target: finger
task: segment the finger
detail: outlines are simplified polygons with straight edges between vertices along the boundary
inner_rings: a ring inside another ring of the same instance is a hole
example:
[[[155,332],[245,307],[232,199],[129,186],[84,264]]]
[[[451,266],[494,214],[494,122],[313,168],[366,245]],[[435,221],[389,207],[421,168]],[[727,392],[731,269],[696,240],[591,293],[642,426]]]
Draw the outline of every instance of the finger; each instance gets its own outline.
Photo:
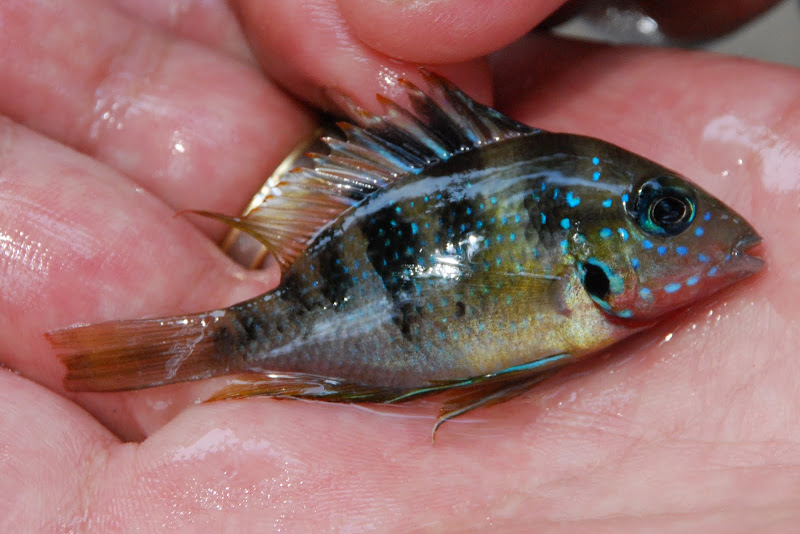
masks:
[[[98,472],[103,472],[108,456],[108,449],[118,443],[117,439],[79,408],[65,399],[5,370],[0,369],[0,450],[2,454],[3,475],[0,479],[0,527],[7,532],[42,532],[73,531],[79,527],[88,503],[94,499],[94,488],[90,482]]]
[[[239,0],[235,3],[241,21],[255,53],[266,72],[293,93],[310,102],[323,106],[329,106],[321,88],[333,87],[358,99],[362,105],[374,107],[374,94],[381,93],[392,95],[391,78],[396,74],[402,74],[413,80],[419,80],[416,65],[400,62],[367,46],[354,35],[335,0],[314,0],[310,2],[297,2],[293,0],[281,0],[265,2],[260,0]],[[437,66],[436,71],[450,78],[479,100],[489,103],[491,98],[490,82],[485,62],[476,60],[460,63]]]
[[[262,293],[277,283],[278,274],[273,271],[246,271],[237,267],[184,219],[174,217],[171,209],[133,183],[92,160],[7,120],[0,123],[0,271],[4,274],[0,298],[0,355],[4,363],[31,379],[60,391],[64,370],[43,336],[46,331],[78,322],[89,322],[213,309]],[[118,412],[115,417],[124,428],[126,411],[121,405],[96,396],[88,399],[102,410]],[[164,410],[150,409],[163,417]]]
[[[480,57],[506,46],[533,28],[559,6],[565,0],[541,0],[534,2],[523,0],[506,0],[499,2],[487,2],[480,0],[439,0],[431,2],[377,2],[370,0],[338,0],[342,14],[356,37],[372,48],[387,55],[414,62],[431,63],[453,63]]]
[[[252,63],[254,59],[236,18],[228,3],[223,0],[183,0],[179,2],[165,2],[158,0],[113,0],[113,4],[122,11],[139,18],[152,25],[157,26],[180,38],[194,41],[228,54],[244,62]]]
[[[0,43],[7,52],[0,57],[0,112],[53,138],[97,158],[125,174],[176,209],[205,208],[232,213],[239,211],[289,150],[312,128],[310,118],[295,102],[269,83],[254,69],[201,46],[177,40],[117,12],[106,3],[90,0],[37,4],[35,8],[17,3],[1,3],[0,18],[7,21]],[[43,40],[30,39],[30,35],[47,35]]]

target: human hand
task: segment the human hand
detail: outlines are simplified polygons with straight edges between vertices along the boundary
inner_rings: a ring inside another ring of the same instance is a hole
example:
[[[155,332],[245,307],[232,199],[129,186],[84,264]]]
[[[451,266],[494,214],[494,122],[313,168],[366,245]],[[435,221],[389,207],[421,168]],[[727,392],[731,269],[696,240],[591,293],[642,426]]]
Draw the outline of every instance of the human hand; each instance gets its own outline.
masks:
[[[42,333],[73,323],[196,311],[226,305],[268,290],[279,282],[275,270],[248,272],[231,263],[214,245],[225,229],[172,215],[185,207],[238,213],[278,161],[314,126],[309,112],[275,85],[320,105],[320,86],[335,86],[368,104],[380,89],[380,66],[413,74],[413,67],[392,61],[356,39],[358,25],[413,20],[373,13],[358,23],[362,2],[241,1],[236,5],[244,31],[222,1],[190,2],[172,18],[164,2],[74,0],[54,5],[3,3],[0,112],[13,119],[0,125],[0,249],[3,283],[0,299],[0,361],[18,373],[0,372],[0,531],[160,531],[164,530],[405,531],[413,530],[588,531],[785,532],[798,523],[798,364],[794,354],[800,335],[800,308],[795,297],[800,243],[793,234],[800,217],[800,74],[797,69],[689,52],[604,47],[531,36],[486,60],[469,60],[514,40],[559,3],[508,2],[478,16],[481,2],[420,3],[419,21],[405,30],[406,42],[372,45],[410,60],[459,63],[435,68],[487,103],[494,84],[497,107],[529,125],[601,137],[677,169],[742,213],[765,237],[766,272],[543,384],[521,398],[446,424],[433,448],[428,438],[436,413],[429,402],[393,407],[364,407],[261,399],[193,405],[216,387],[212,381],[117,394],[65,394],[60,384],[63,371]],[[374,8],[393,9],[402,4],[380,2]]]

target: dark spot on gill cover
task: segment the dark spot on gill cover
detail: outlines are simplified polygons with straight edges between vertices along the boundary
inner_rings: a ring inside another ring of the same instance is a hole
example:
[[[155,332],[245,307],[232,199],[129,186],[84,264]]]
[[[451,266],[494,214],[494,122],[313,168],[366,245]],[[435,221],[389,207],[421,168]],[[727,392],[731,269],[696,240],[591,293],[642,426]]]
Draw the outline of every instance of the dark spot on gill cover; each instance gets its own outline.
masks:
[[[588,263],[584,265],[585,274],[584,277],[584,286],[588,293],[603,301],[606,300],[610,291],[610,282],[602,268],[592,264]]]

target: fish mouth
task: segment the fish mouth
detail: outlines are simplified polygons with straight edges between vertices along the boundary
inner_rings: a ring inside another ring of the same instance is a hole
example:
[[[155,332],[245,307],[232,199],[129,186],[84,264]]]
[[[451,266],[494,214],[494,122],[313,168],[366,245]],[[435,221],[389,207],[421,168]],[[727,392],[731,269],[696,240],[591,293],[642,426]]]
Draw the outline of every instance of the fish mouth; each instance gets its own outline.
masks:
[[[765,265],[765,261],[761,258],[747,253],[762,243],[762,239],[760,235],[754,234],[750,234],[740,239],[734,246],[731,251],[731,258],[734,259],[736,269],[746,275],[752,274],[759,271]]]

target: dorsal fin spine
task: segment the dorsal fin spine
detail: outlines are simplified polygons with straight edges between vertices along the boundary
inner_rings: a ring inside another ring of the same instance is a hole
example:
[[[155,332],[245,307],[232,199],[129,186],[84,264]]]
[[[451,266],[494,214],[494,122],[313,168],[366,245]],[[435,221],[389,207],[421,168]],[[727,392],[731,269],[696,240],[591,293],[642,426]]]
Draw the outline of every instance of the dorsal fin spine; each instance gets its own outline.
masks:
[[[268,184],[272,191],[260,205],[241,218],[202,212],[250,234],[263,243],[285,271],[317,235],[346,211],[377,191],[410,174],[419,173],[458,154],[500,140],[539,132],[474,101],[448,81],[423,70],[429,89],[426,93],[404,78],[397,78],[397,84],[405,93],[409,106],[404,107],[383,96],[376,96],[383,109],[382,115],[371,114],[343,95],[332,95],[352,121],[339,124],[342,135],[321,137],[320,141],[327,146],[329,154],[308,154],[304,165],[277,177],[276,182]]]

